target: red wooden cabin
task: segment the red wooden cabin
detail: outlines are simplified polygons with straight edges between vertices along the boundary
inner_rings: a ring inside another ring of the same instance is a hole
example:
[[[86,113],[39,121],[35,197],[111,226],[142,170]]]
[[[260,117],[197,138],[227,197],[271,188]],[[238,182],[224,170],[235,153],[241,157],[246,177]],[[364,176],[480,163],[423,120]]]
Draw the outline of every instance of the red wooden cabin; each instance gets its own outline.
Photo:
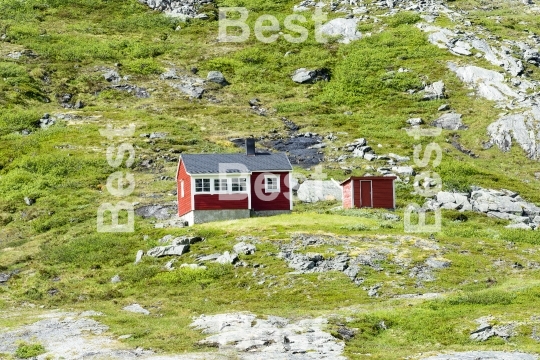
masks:
[[[395,208],[395,188],[394,184],[395,176],[367,176],[365,177],[350,177],[341,183],[343,193],[342,200],[343,208],[358,208],[362,207],[379,208],[386,208],[391,209]]]
[[[178,215],[190,225],[212,221],[245,218],[255,215],[270,215],[290,212],[292,208],[292,195],[290,181],[290,175],[292,167],[286,155],[281,153],[256,153],[254,141],[246,140],[246,154],[184,154],[180,156],[176,177],[177,179]]]

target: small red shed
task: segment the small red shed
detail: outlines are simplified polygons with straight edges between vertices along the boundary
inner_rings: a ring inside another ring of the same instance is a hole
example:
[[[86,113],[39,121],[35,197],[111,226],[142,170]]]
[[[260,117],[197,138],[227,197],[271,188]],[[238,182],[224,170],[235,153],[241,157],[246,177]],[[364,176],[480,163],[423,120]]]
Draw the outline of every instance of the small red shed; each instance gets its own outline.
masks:
[[[292,167],[286,155],[282,153],[256,153],[254,141],[246,141],[246,154],[183,154],[180,158],[176,176],[178,188],[178,215],[190,225],[212,221],[245,218],[255,215],[268,215],[288,213],[292,210],[291,177]]]
[[[341,183],[343,195],[342,200],[343,208],[358,208],[362,207],[377,208],[386,208],[391,209],[395,208],[395,188],[394,184],[395,176],[366,176],[364,177],[350,177]]]

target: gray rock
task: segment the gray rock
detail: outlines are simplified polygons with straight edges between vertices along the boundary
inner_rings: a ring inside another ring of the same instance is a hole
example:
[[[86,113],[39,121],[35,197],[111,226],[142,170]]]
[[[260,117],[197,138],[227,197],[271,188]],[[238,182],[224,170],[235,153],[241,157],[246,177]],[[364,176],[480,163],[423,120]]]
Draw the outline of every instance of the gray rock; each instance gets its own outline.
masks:
[[[322,80],[327,81],[331,78],[328,71],[324,69],[309,70],[305,68],[301,68],[296,70],[295,71],[291,78],[294,82],[302,84],[311,83]]]
[[[11,277],[11,273],[0,273],[0,283],[6,283]]]
[[[538,360],[537,354],[535,355],[519,352],[488,351],[468,351],[462,352],[449,353],[442,355],[431,356],[423,359],[424,360]]]
[[[256,249],[255,245],[243,242],[239,242],[241,243],[238,243],[233,246],[233,250],[238,254],[242,254],[249,255],[255,253]]]
[[[179,256],[189,251],[189,245],[170,245],[168,246],[161,246],[155,247],[147,251],[146,255],[149,256],[153,257],[174,256]]]
[[[490,138],[490,144],[496,145],[504,152],[510,151],[512,144],[512,140],[515,140],[524,151],[529,158],[536,160],[540,160],[540,106],[533,106],[529,109],[519,114],[506,115],[502,116],[496,121],[488,126],[487,131]]]
[[[420,125],[424,123],[422,119],[420,118],[411,118],[407,120],[407,123],[411,125],[412,126],[416,126]]]
[[[142,250],[138,250],[137,255],[136,253],[136,258],[134,263],[137,264],[141,261],[144,254],[144,251]]]
[[[148,205],[142,206],[136,209],[135,208],[135,213],[140,216],[144,218],[155,218],[159,220],[167,220],[172,218],[176,216],[177,212],[177,205],[168,205],[154,204],[152,205]]]
[[[373,286],[368,290],[368,296],[371,297],[378,297],[379,295],[379,291],[382,286],[382,284],[377,284]]]
[[[445,98],[445,86],[443,82],[442,81],[438,81],[434,83],[426,86],[423,91],[424,91],[424,95],[422,99],[425,100],[432,100],[441,99]]]
[[[227,251],[226,251],[214,261],[218,262],[216,263],[225,264],[233,264],[237,261],[239,260],[238,255],[235,253],[230,253]]]
[[[461,120],[462,115],[455,113],[446,113],[441,116],[430,125],[448,130],[458,130],[467,129],[468,127],[464,125]]]
[[[219,258],[222,254],[220,253],[214,253],[214,254],[199,256],[198,255],[197,260],[202,262],[207,261],[214,261]]]
[[[120,75],[114,70],[110,70],[103,74],[103,76],[106,81],[115,83],[119,81],[120,79]]]
[[[372,161],[376,159],[377,159],[377,155],[372,154],[370,153],[366,153],[368,154],[364,154],[364,159],[369,160],[367,161]]]
[[[489,100],[498,101],[504,101],[510,98],[517,98],[519,95],[506,84],[504,75],[494,71],[474,66],[459,67],[452,63],[447,64],[451,70],[455,72],[458,77],[464,82],[474,87],[476,90],[479,96]]]
[[[25,197],[24,200],[25,204],[28,206],[30,206],[34,204],[35,203],[35,199],[29,197]]]
[[[113,283],[113,284],[121,282],[121,280],[120,276],[117,274],[111,278],[111,283]]]
[[[440,204],[450,203],[454,203],[456,200],[453,193],[447,192],[442,192],[442,191],[437,193],[436,198],[437,202],[442,203]]]
[[[352,41],[360,39],[363,35],[357,30],[357,26],[360,19],[358,18],[335,18],[323,24],[320,28],[321,33],[328,36],[333,37],[339,36],[338,42],[346,44],[350,43]]]
[[[433,257],[426,260],[426,265],[434,269],[442,269],[447,268],[451,266],[451,261],[445,259],[439,258],[433,258]]]
[[[450,105],[448,104],[444,104],[440,106],[439,105],[438,111],[445,111],[450,110]]]
[[[341,188],[338,183],[333,180],[305,180],[299,187],[297,193],[299,200],[310,203],[321,201],[330,200],[334,200],[341,201],[342,197],[342,193]]]
[[[392,171],[400,175],[414,176],[415,174],[415,173],[414,169],[410,166],[398,166],[396,167],[392,167]]]
[[[225,86],[229,84],[222,73],[219,71],[210,71],[207,76],[207,81],[210,81],[218,84],[222,86]]]
[[[202,7],[208,4],[212,4],[214,0],[197,1],[175,0],[139,0],[139,2],[148,6],[154,10],[164,12],[167,16],[178,18],[182,20],[186,20],[192,18],[203,19],[209,19],[208,15],[201,13]]]
[[[127,306],[123,308],[123,310],[135,313],[141,313],[139,314],[149,315],[150,313],[149,311],[145,309],[140,305],[136,303]]]
[[[201,99],[203,94],[205,90],[204,87],[196,85],[189,83],[183,83],[181,84],[173,84],[172,86],[178,90],[189,96],[191,98],[197,99]]]

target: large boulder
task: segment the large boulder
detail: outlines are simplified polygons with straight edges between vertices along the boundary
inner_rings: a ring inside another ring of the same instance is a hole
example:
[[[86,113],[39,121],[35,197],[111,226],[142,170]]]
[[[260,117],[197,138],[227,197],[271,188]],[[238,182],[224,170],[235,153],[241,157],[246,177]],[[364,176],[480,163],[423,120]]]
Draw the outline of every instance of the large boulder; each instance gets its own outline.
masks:
[[[336,200],[341,201],[342,197],[342,190],[340,184],[333,180],[305,180],[299,187],[297,192],[297,196],[301,201],[311,203],[320,201],[331,200]]]
[[[222,73],[219,71],[210,71],[207,76],[207,81],[213,82],[218,84],[222,86],[225,86],[229,84]]]

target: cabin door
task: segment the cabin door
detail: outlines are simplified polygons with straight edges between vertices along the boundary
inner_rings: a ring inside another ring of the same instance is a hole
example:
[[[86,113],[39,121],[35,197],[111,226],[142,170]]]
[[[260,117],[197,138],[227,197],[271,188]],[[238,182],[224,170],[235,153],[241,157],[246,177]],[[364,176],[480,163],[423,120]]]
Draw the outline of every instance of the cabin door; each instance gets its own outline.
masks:
[[[372,181],[368,181],[362,180],[360,182],[360,207],[371,207],[373,206],[372,201]]]

